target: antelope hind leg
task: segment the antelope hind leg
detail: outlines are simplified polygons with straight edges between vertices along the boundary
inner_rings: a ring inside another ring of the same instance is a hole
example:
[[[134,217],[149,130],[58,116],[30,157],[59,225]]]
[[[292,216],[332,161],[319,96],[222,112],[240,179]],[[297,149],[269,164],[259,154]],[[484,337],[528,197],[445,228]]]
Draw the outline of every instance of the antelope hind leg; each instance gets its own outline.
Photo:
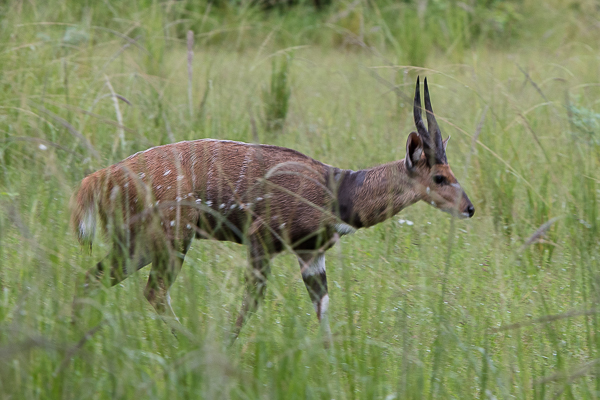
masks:
[[[171,306],[169,290],[181,269],[184,260],[185,254],[180,254],[173,252],[162,252],[154,255],[152,262],[152,267],[144,293],[145,297],[161,317],[171,328],[173,334],[176,334],[172,321],[179,321]]]
[[[74,324],[80,319],[83,305],[81,299],[93,295],[94,289],[98,289],[98,284],[105,283],[109,287],[116,285],[128,277],[131,272],[135,272],[150,263],[150,257],[144,253],[140,254],[130,255],[123,251],[116,244],[109,254],[105,257],[93,267],[89,269],[86,273],[85,281],[82,288],[77,289],[73,300],[72,317],[71,323]],[[130,268],[133,264],[134,268]]]
[[[244,325],[250,317],[258,308],[265,296],[268,276],[270,272],[270,257],[262,247],[261,243],[251,241],[249,252],[249,264],[245,278],[245,288],[243,296],[242,304],[231,339],[231,344],[235,341]]]

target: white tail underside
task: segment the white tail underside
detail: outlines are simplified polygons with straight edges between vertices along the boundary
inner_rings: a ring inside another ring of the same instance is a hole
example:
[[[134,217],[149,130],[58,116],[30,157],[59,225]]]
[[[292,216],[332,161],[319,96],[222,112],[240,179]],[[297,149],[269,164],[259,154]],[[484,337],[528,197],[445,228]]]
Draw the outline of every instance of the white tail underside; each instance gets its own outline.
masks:
[[[96,226],[95,210],[94,207],[87,208],[81,221],[79,227],[79,236],[81,240],[88,242],[92,240],[95,234]]]

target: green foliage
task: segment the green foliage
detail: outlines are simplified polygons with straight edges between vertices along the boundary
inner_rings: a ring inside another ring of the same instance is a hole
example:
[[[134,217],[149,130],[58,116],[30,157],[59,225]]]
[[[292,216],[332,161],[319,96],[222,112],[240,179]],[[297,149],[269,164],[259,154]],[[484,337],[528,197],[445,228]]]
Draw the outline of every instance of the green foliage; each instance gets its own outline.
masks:
[[[568,105],[568,110],[571,124],[573,128],[573,134],[576,140],[579,140],[588,145],[600,145],[600,113],[581,106]]]
[[[281,62],[277,62],[277,58],[273,58],[270,79],[270,83],[268,87],[264,87],[262,93],[262,98],[264,111],[265,127],[266,131],[279,131],[283,128],[287,115],[289,107],[289,101],[291,94],[291,89],[289,80],[289,73],[291,62],[291,57],[287,55],[280,57]]]
[[[335,2],[319,11],[305,1],[294,7],[265,10],[251,2],[152,1],[124,2],[38,1],[0,1],[0,399],[240,398],[407,399],[439,398],[600,399],[600,273],[600,170],[597,27],[587,2],[475,1],[393,2],[389,0]],[[143,298],[147,267],[117,286],[85,299],[86,313],[78,327],[71,324],[72,300],[88,269],[108,251],[105,240],[98,235],[92,255],[81,249],[69,227],[68,201],[78,183],[87,174],[154,145],[207,137],[249,141],[262,136],[270,143],[294,148],[329,164],[354,170],[403,158],[407,133],[414,129],[410,106],[416,73],[428,76],[434,109],[444,135],[453,135],[447,151],[452,169],[477,208],[473,220],[454,220],[425,203],[415,204],[387,222],[344,238],[326,255],[334,346],[327,352],[293,255],[275,257],[266,300],[231,348],[226,342],[240,305],[247,251],[239,245],[209,241],[194,242],[171,293],[173,306],[182,323],[176,339]],[[193,78],[188,80],[186,30],[195,31]],[[285,127],[286,135],[264,135],[248,109],[264,116],[266,130]],[[293,52],[294,99],[290,102],[290,58],[273,55]],[[193,88],[192,108],[187,93]]]

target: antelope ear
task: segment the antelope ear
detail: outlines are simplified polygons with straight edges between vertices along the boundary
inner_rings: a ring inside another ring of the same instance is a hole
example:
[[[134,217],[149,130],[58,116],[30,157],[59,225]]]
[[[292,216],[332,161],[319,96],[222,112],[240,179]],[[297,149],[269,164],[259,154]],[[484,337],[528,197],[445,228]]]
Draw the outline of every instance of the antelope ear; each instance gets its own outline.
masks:
[[[443,139],[443,144],[444,152],[446,151],[447,145],[450,138],[450,136],[448,136],[444,141]]]
[[[408,137],[406,145],[406,150],[407,154],[405,160],[405,164],[408,171],[415,171],[416,165],[420,159],[423,152],[423,143],[420,136],[415,132],[411,132]]]

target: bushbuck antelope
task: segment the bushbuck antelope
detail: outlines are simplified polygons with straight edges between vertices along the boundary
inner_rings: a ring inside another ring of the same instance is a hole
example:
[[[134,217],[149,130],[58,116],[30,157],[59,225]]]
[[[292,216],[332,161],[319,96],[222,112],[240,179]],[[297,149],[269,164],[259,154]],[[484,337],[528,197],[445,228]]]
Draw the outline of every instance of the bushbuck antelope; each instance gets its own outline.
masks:
[[[329,301],[326,276],[325,252],[337,242],[340,236],[380,223],[420,200],[460,217],[472,217],[475,209],[448,166],[445,149],[448,140],[443,141],[432,109],[426,79],[424,83],[425,108],[428,128],[423,121],[418,77],[414,100],[414,121],[418,132],[411,132],[407,138],[405,159],[359,171],[345,170],[324,164],[294,150],[268,145],[258,145],[222,140],[205,139],[158,146],[135,154],[118,163],[87,176],[72,199],[72,225],[81,243],[91,245],[96,225],[96,212],[113,245],[108,255],[87,273],[85,288],[100,278],[114,286],[130,274],[152,262],[152,267],[144,295],[160,315],[176,317],[171,309],[168,292],[180,269],[193,238],[222,240],[246,244],[248,248],[249,267],[245,276],[245,292],[233,335],[234,340],[249,316],[264,298],[271,257],[285,250],[293,251],[298,257],[302,277],[322,327],[328,332],[327,313]]]

